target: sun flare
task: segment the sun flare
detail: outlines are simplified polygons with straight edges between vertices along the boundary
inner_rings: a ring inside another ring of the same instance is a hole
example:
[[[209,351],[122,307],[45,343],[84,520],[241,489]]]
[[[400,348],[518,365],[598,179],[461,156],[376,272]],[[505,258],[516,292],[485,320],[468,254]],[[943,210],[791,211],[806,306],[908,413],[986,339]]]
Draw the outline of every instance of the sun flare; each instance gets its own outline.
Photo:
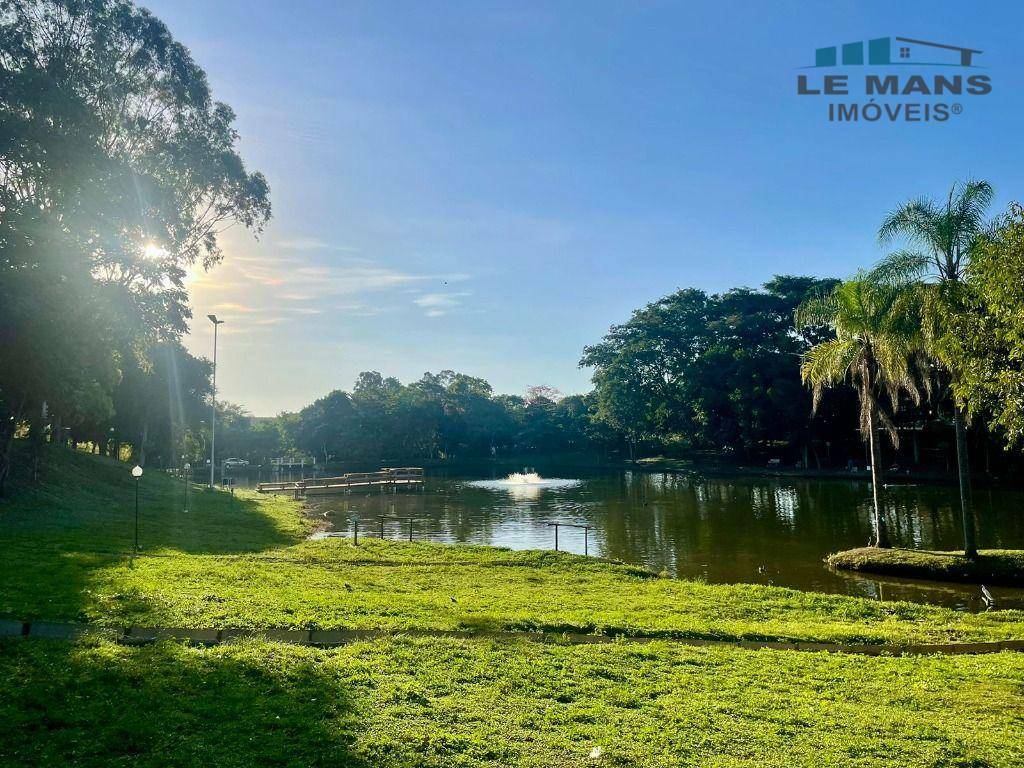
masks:
[[[143,249],[144,258],[153,260],[162,258],[167,255],[166,249],[153,242],[147,242]]]

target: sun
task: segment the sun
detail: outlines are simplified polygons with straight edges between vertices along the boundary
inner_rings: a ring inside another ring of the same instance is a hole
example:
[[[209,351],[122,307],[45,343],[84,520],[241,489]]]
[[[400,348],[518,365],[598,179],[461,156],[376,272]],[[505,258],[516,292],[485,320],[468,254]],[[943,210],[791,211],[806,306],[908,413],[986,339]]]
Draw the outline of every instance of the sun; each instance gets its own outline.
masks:
[[[164,257],[168,254],[166,250],[152,241],[144,245],[143,252],[146,259],[159,259]]]

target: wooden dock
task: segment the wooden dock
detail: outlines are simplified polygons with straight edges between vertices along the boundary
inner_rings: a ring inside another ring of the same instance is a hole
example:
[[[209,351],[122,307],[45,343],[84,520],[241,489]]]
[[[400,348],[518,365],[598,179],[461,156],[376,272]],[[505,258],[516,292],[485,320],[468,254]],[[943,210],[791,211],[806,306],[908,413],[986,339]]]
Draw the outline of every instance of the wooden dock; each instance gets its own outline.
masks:
[[[288,493],[297,498],[355,491],[364,491],[378,488],[383,492],[390,490],[396,493],[399,488],[423,488],[425,480],[423,467],[402,467],[400,468],[383,468],[377,472],[361,473],[349,473],[336,477],[314,478],[295,481],[257,483],[256,490],[261,493]]]

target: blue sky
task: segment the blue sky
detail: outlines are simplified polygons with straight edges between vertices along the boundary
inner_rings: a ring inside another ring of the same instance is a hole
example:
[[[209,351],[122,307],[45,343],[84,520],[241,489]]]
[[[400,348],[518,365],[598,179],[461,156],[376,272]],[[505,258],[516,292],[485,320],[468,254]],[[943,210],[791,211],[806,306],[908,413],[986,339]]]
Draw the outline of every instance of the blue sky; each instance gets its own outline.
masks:
[[[909,196],[943,193],[954,178],[985,177],[998,188],[998,209],[1024,193],[1020,124],[1024,113],[1024,8],[1015,3],[815,3],[383,3],[156,0],[147,4],[192,51],[209,76],[215,94],[236,109],[244,156],[270,179],[275,218],[257,243],[243,232],[227,233],[225,264],[191,282],[196,325],[187,343],[194,352],[210,355],[209,311],[223,316],[218,378],[221,395],[262,415],[299,407],[335,388],[349,388],[359,370],[374,369],[406,381],[447,367],[486,378],[504,393],[543,383],[574,393],[589,389],[589,372],[576,368],[581,350],[637,307],[685,285],[714,291],[761,283],[777,272],[845,276],[881,255],[872,235],[885,210]],[[994,82],[991,95],[964,99],[965,113],[943,124],[829,124],[822,100],[796,96],[796,75],[814,61],[814,48],[893,34],[983,49],[978,62]]]

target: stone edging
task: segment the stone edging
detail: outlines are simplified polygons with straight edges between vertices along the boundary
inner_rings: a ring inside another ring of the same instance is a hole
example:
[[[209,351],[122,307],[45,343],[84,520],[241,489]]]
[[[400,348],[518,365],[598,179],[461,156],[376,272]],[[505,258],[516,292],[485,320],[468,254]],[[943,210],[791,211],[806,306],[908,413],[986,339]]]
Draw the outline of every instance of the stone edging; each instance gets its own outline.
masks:
[[[704,639],[700,638],[670,637],[505,631],[483,632],[432,630],[328,630],[250,629],[238,628],[210,629],[134,626],[121,629],[101,627],[96,625],[42,621],[30,622],[0,619],[0,637],[15,637],[68,640],[93,635],[130,645],[145,645],[161,640],[173,640],[198,645],[209,646],[232,640],[252,638],[325,648],[341,646],[355,642],[398,637],[422,637],[464,639],[525,639],[530,641],[576,645],[628,642],[635,643],[668,642],[691,647],[729,647],[750,650],[779,650],[869,655],[874,656],[986,654],[1007,651],[1024,652],[1024,640],[936,644],[846,644],[842,643]]]

